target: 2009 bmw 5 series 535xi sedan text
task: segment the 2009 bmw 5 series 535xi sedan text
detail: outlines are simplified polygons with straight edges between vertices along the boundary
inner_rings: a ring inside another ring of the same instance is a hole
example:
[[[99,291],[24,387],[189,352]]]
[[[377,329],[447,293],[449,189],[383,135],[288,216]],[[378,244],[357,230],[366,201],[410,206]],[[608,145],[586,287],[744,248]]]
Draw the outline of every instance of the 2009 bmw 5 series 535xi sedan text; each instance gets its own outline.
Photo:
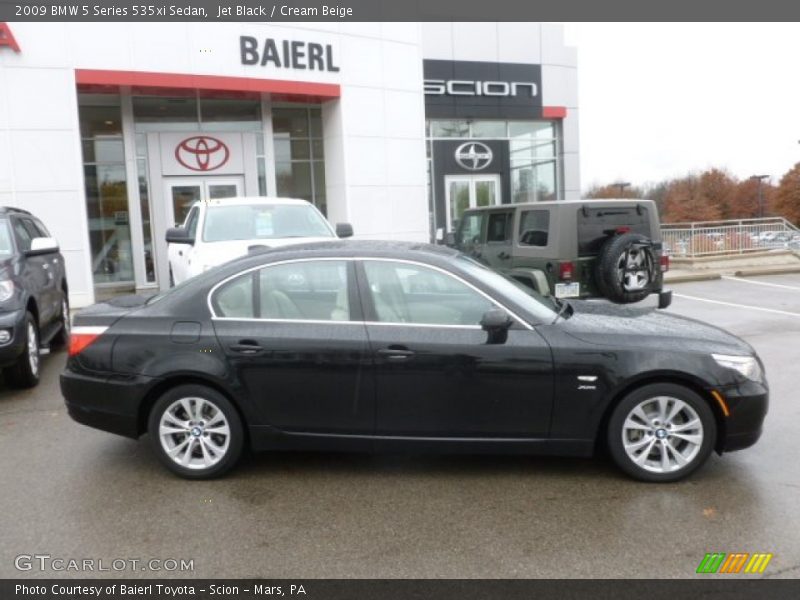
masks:
[[[453,250],[421,244],[353,241],[305,244],[251,254],[208,271],[150,300],[127,296],[86,308],[75,316],[67,366],[60,383],[71,417],[84,424],[134,438],[147,432],[157,454],[169,469],[189,479],[218,476],[234,467],[246,444],[256,450],[317,449],[368,451],[414,450],[589,455],[603,442],[622,471],[644,481],[676,481],[700,467],[714,450],[720,453],[750,446],[759,438],[769,399],[762,363],[748,344],[721,329],[656,310],[580,302],[570,304],[542,297]]]

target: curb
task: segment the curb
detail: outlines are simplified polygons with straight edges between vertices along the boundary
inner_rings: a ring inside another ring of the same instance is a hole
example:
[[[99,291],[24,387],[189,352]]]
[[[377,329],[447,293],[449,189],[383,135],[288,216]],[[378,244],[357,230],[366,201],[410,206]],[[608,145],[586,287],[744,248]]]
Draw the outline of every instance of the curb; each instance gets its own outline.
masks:
[[[721,278],[721,274],[717,272],[706,272],[704,273],[690,273],[671,276],[670,277],[668,272],[664,279],[665,283],[672,283],[691,282],[717,280]]]
[[[734,275],[738,277],[743,277],[776,274],[785,274],[800,273],[800,266],[787,266],[785,267],[777,267],[769,268],[767,267],[738,270],[734,272]]]

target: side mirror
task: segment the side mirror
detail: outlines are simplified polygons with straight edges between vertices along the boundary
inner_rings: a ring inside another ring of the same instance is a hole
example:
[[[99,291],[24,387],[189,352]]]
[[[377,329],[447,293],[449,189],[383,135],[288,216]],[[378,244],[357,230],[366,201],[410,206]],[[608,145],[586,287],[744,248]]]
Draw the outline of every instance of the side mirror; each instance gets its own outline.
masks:
[[[38,237],[32,239],[30,249],[24,252],[26,256],[34,256],[57,252],[59,248],[57,241],[51,237]]]
[[[341,238],[345,238],[352,237],[354,234],[352,225],[349,223],[337,223],[335,229],[337,237]]]
[[[483,316],[480,322],[481,328],[488,333],[487,344],[502,344],[506,342],[509,329],[513,322],[511,318],[506,311],[498,308],[493,308],[486,312]]]
[[[190,245],[194,244],[194,238],[190,236],[188,230],[182,227],[167,228],[166,237],[166,243],[186,244]]]

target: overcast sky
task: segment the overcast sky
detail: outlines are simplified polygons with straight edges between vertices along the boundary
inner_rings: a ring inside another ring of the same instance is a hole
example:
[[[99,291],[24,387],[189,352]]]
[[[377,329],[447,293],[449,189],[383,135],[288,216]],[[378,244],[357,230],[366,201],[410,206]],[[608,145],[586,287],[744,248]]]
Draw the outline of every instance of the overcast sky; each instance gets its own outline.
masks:
[[[615,24],[565,23],[566,44],[578,47],[581,173],[582,188],[619,180],[641,184],[712,167],[726,168],[741,179],[754,174],[770,174],[775,184],[800,158],[800,24]]]

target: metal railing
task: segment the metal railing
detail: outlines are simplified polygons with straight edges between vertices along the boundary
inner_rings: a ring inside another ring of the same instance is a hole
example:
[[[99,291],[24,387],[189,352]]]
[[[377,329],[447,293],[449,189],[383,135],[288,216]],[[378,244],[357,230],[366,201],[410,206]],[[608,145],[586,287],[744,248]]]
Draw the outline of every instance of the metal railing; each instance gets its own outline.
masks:
[[[800,250],[800,230],[782,217],[666,224],[662,224],[661,229],[664,248],[671,256],[692,258],[702,256],[741,254],[751,252],[784,249]]]

